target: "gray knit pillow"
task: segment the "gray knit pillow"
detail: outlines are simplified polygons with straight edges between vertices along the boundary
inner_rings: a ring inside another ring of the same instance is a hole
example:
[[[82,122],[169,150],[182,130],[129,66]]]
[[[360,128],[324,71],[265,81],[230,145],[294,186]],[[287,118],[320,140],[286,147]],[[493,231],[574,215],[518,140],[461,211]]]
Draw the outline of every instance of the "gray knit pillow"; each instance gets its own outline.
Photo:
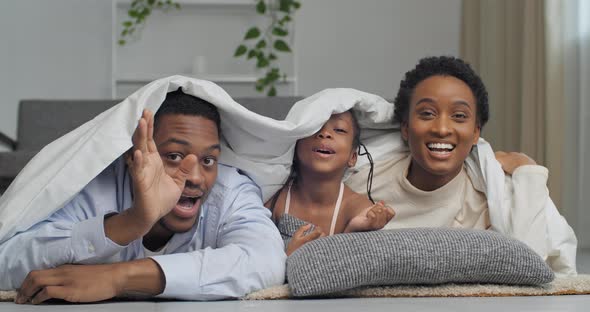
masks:
[[[287,259],[287,275],[292,294],[296,296],[311,296],[331,293],[362,286],[412,284],[468,283],[487,283],[525,285],[537,285],[551,282],[554,278],[554,273],[541,257],[523,243],[492,231],[439,228],[414,228],[394,230],[343,234],[321,238],[303,245]]]

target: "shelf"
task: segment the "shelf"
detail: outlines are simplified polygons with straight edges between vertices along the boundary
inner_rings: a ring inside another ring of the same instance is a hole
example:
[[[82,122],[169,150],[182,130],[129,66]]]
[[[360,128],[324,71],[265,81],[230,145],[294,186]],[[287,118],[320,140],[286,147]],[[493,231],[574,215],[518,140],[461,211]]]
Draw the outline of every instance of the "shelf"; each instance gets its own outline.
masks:
[[[250,6],[254,7],[256,4],[256,2],[252,0],[174,0],[174,2],[178,3],[182,6]],[[133,0],[116,0],[118,7],[129,7]]]
[[[208,80],[217,83],[255,83],[261,76],[249,75],[197,75],[182,73],[180,75],[199,79]],[[134,74],[120,74],[115,80],[117,84],[146,84],[155,80],[174,75],[172,74],[144,74],[140,75]],[[287,77],[286,81],[280,80],[279,83],[294,83],[296,79],[293,77]]]

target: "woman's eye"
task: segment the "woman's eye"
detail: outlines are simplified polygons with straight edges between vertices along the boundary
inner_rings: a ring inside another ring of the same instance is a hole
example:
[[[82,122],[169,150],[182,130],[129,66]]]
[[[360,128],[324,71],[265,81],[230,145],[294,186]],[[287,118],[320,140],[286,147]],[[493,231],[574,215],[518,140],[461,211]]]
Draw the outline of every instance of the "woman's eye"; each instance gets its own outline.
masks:
[[[466,114],[462,113],[456,113],[454,116],[457,118],[462,119],[466,119],[468,116]]]
[[[434,116],[434,113],[430,111],[421,111],[423,112],[419,112],[419,116],[424,117],[430,117]]]
[[[214,158],[206,158],[203,160],[203,164],[206,166],[211,166],[215,165],[216,161]]]

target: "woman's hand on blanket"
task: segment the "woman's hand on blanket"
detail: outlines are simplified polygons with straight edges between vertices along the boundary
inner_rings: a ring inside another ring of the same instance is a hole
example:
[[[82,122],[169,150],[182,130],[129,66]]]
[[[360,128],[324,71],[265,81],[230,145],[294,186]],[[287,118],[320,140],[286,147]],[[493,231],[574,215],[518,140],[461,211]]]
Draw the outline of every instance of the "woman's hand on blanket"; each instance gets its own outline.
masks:
[[[361,211],[358,215],[351,219],[345,228],[344,233],[357,232],[377,230],[382,229],[395,215],[395,211],[391,208],[387,206],[381,201]]]
[[[535,161],[524,153],[512,152],[507,153],[502,151],[495,152],[495,156],[498,161],[501,165],[503,170],[508,174],[512,175],[513,173],[518,167],[526,165],[536,165]]]
[[[154,117],[152,111],[144,110],[142,117],[139,121],[138,126],[133,136],[133,153],[126,158],[133,184],[133,206],[130,210],[134,221],[143,229],[146,234],[156,222],[171,211],[178,201],[183,191],[187,175],[197,163],[196,155],[187,155],[181,162],[177,171],[170,176],[166,171],[164,165],[153,138],[154,126]]]
[[[318,238],[326,236],[322,229],[316,225],[312,231],[306,234],[306,232],[311,228],[312,224],[307,224],[300,227],[293,235],[291,239],[288,244],[286,252],[287,256],[291,255],[293,252],[303,245]]]

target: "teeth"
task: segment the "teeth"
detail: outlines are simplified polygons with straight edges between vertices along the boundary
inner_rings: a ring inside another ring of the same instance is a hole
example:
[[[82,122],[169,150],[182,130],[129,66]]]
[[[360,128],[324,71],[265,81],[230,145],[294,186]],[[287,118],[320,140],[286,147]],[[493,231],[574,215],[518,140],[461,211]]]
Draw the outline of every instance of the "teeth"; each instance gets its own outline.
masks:
[[[451,150],[455,147],[451,144],[445,143],[430,143],[426,146],[431,149],[444,149]]]

